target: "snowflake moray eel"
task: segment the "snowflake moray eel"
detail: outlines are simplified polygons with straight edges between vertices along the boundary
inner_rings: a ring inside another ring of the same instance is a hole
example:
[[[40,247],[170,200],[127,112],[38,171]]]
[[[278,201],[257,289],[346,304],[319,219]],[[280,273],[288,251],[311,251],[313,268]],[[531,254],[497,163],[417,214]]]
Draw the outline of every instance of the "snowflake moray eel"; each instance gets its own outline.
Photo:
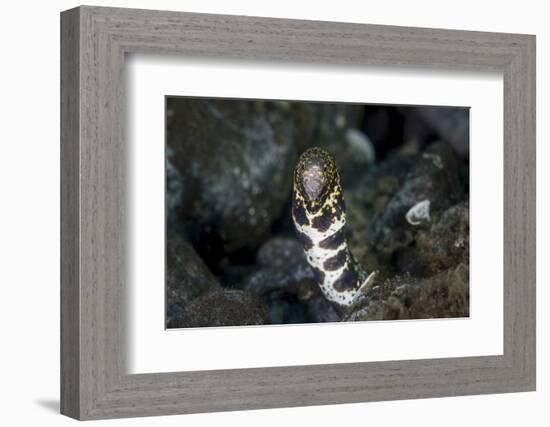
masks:
[[[346,211],[339,174],[333,157],[326,151],[318,147],[307,149],[300,157],[294,172],[294,187],[292,203],[292,215],[298,238],[302,242],[307,260],[313,271],[315,280],[326,298],[342,310],[354,303],[357,299],[369,286],[376,272],[368,273],[356,261],[348,247],[345,233]]]

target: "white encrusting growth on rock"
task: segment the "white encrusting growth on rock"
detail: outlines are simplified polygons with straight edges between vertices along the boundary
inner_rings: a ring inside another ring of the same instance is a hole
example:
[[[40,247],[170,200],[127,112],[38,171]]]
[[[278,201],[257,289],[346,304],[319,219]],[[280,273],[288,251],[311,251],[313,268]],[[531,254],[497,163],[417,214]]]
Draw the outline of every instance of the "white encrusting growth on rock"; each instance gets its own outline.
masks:
[[[414,226],[420,225],[420,224],[428,222],[431,220],[430,215],[430,200],[425,200],[420,201],[410,208],[406,215],[406,219],[408,223]]]

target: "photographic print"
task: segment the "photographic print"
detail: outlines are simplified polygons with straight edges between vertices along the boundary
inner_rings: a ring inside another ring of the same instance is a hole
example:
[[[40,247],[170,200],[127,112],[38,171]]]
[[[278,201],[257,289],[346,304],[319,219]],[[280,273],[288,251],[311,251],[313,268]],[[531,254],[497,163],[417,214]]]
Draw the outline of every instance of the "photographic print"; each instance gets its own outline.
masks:
[[[201,98],[166,96],[165,202],[166,224],[165,292],[166,328],[181,328],[469,317],[469,111],[468,107],[385,105],[298,101]]]

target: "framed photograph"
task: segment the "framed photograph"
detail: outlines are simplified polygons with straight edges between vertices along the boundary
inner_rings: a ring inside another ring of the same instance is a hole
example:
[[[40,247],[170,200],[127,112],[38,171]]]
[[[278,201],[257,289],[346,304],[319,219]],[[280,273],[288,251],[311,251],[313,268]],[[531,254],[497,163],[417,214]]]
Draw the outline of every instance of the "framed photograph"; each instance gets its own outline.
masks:
[[[78,420],[176,414],[535,390],[535,36],[82,6],[61,13],[61,412]]]

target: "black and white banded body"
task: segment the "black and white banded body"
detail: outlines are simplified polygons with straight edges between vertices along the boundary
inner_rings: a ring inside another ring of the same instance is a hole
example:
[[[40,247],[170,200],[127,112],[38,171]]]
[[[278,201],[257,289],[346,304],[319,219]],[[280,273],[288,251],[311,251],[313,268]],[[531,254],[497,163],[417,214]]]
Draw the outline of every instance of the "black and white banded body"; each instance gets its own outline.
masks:
[[[344,200],[338,170],[332,156],[323,149],[316,147],[307,150],[301,155],[294,173],[294,188],[292,214],[294,223],[298,236],[304,247],[308,262],[313,271],[315,279],[326,298],[338,305],[345,307],[350,306],[374,278],[374,272],[369,275],[359,266],[348,248],[345,234],[346,216]]]

